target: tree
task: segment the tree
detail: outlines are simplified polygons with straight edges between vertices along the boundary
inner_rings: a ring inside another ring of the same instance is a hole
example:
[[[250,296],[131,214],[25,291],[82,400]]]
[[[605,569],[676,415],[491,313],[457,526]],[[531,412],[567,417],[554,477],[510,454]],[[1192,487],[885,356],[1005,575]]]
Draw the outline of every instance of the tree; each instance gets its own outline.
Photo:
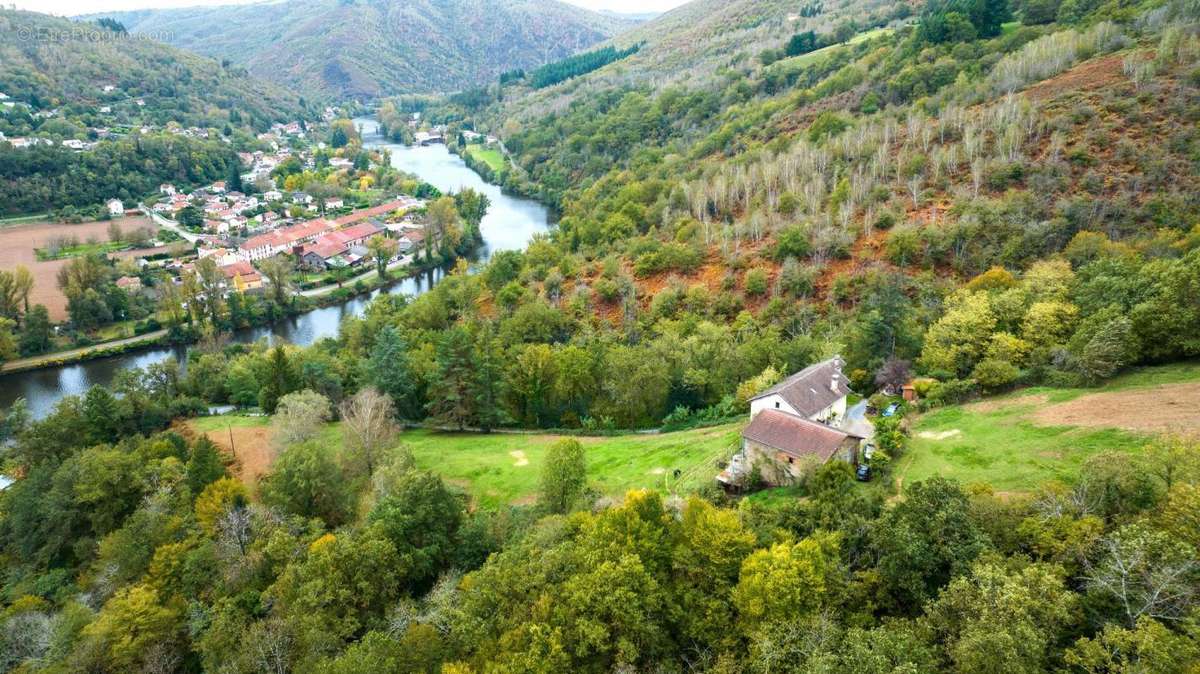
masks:
[[[572,439],[562,439],[551,445],[547,451],[541,473],[539,503],[550,513],[566,513],[576,504],[582,496],[586,487],[587,471],[585,450],[579,441]]]
[[[204,226],[204,215],[198,208],[192,205],[187,205],[180,210],[176,215],[177,222],[187,230],[198,231]]]
[[[985,351],[997,320],[991,309],[987,293],[961,293],[949,300],[947,312],[927,330],[921,361],[926,369],[945,372],[958,376],[964,376],[972,370]]]
[[[894,358],[889,358],[875,374],[874,383],[878,388],[895,392],[900,391],[901,387],[909,382],[912,378],[911,365],[908,361]]]
[[[405,341],[398,330],[391,326],[386,326],[377,334],[375,343],[370,352],[367,371],[374,386],[392,399],[396,410],[401,416],[409,416],[414,412],[414,384]]]
[[[426,408],[432,419],[439,424],[464,429],[475,420],[477,411],[477,381],[475,370],[474,346],[468,332],[460,327],[451,327],[442,334],[437,345],[437,374],[430,385],[429,398]]]
[[[320,518],[328,527],[336,527],[347,522],[352,513],[354,495],[332,454],[331,450],[314,442],[308,442],[290,446],[275,460],[272,471],[262,482],[262,491],[264,502],[298,516]]]
[[[51,346],[51,326],[47,308],[43,305],[37,304],[26,315],[24,321],[25,325],[20,338],[20,352],[22,356],[30,356],[40,354],[49,350]]]
[[[452,197],[442,197],[429,203],[426,209],[427,226],[425,239],[426,259],[430,258],[435,244],[443,254],[451,253],[456,246],[461,235],[460,229],[461,217],[458,211],[456,203]]]
[[[401,585],[407,590],[425,589],[450,562],[454,557],[458,531],[463,518],[463,502],[447,489],[440,477],[428,472],[409,470],[390,486],[373,508],[367,518],[368,524],[394,544],[402,563],[398,568]]]
[[[272,297],[277,305],[281,307],[287,306],[290,293],[292,289],[292,282],[291,277],[294,270],[294,264],[290,257],[283,255],[278,255],[259,262],[259,270],[270,285]]]
[[[936,633],[956,671],[986,671],[1035,674],[1049,670],[1051,654],[1063,630],[1072,621],[1076,597],[1064,585],[1060,569],[1037,564],[1029,565],[1017,572],[1011,572],[995,562],[974,565],[969,575],[955,578],[928,607],[924,620]]]
[[[268,359],[266,380],[258,394],[258,404],[267,414],[274,414],[277,406],[281,398],[294,390],[295,386],[295,372],[284,348],[280,345],[273,348]]]
[[[396,253],[398,246],[397,241],[378,235],[371,238],[367,243],[367,248],[375,264],[377,273],[382,280],[387,278],[387,264]]]
[[[1184,674],[1194,670],[1195,663],[1200,659],[1200,642],[1194,637],[1174,632],[1159,622],[1147,617],[1141,617],[1132,630],[1116,624],[1107,624],[1096,636],[1080,638],[1064,655],[1064,662],[1076,670],[1091,673],[1127,673]]]
[[[284,395],[279,398],[272,421],[272,430],[273,440],[279,450],[313,439],[319,431],[331,418],[332,410],[329,400],[321,394],[306,389]]]
[[[768,548],[755,551],[742,563],[738,585],[733,589],[732,600],[737,609],[743,633],[750,635],[765,626],[795,621],[813,614],[832,603],[841,591],[842,575],[839,551],[839,537],[833,534],[817,533],[796,543],[777,543]]]
[[[15,322],[8,318],[0,317],[0,363],[14,358],[19,354],[19,350],[14,332],[15,326]]]
[[[893,597],[894,607],[911,613],[933,596],[955,576],[966,572],[977,556],[987,548],[987,541],[970,516],[968,499],[957,484],[940,477],[906,487],[904,500],[889,510],[873,525],[871,535],[878,559],[878,569],[886,591]]]
[[[350,455],[356,457],[363,466],[367,475],[373,474],[381,458],[381,453],[393,445],[400,430],[393,421],[395,410],[391,399],[373,387],[366,387],[342,403],[340,410],[343,423],[344,447]]]
[[[1097,559],[1085,561],[1085,583],[1089,594],[1112,602],[1114,610],[1129,628],[1133,628],[1143,616],[1160,620],[1180,620],[1196,607],[1200,586],[1196,582],[1200,567],[1195,548],[1164,533],[1139,523],[1125,526],[1101,540]]]
[[[146,655],[156,646],[168,646],[182,626],[182,613],[179,608],[164,602],[152,586],[136,585],[120,591],[107,602],[94,621],[83,629],[82,636],[87,644],[102,654],[99,658],[107,671],[138,671]]]
[[[225,477],[218,480],[206,486],[196,498],[194,508],[197,522],[205,533],[211,537],[217,536],[220,532],[219,524],[229,510],[244,508],[248,506],[248,495],[245,487],[239,479]]]

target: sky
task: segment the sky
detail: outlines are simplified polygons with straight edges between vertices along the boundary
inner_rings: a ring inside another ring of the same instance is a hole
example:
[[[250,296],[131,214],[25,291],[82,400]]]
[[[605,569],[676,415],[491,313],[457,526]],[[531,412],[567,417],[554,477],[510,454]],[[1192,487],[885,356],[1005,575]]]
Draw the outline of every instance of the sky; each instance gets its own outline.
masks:
[[[16,8],[61,15],[72,15],[110,11],[150,8],[185,7],[201,5],[232,4],[243,4],[248,1],[262,1],[260,0],[0,0],[0,6],[16,5]],[[631,13],[662,12],[685,3],[688,0],[563,0],[572,4],[595,10],[606,10]]]

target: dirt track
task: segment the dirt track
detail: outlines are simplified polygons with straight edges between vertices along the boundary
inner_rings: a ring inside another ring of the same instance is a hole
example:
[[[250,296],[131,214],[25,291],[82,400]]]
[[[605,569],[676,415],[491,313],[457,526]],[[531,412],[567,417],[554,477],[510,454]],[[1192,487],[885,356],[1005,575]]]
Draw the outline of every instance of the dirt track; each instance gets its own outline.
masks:
[[[1200,434],[1200,383],[1182,383],[1119,391],[1085,395],[1070,401],[1042,407],[1032,415],[1038,424],[1091,427],[1120,428],[1138,432]]]

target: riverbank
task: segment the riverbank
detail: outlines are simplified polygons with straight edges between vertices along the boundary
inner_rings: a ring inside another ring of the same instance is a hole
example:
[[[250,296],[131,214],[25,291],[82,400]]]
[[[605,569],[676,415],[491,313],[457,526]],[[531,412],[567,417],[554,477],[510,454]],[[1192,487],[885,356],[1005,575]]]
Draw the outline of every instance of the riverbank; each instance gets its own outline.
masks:
[[[69,365],[94,359],[120,355],[143,349],[148,349],[166,345],[169,330],[162,329],[141,335],[102,342],[84,347],[62,350],[10,361],[0,364],[0,375],[13,374]],[[388,267],[387,271],[406,269],[407,273],[380,279],[376,269],[346,281],[342,285],[332,284],[296,293],[294,297],[303,297],[313,301],[289,313],[289,318],[312,310],[339,304],[355,297],[367,295],[383,288],[418,276],[428,270],[410,267],[413,257],[407,256]],[[181,345],[195,344],[193,339]]]
[[[163,329],[137,336],[104,342],[89,346],[49,353],[10,361],[0,364],[0,374],[12,374],[77,363],[93,359],[120,355],[135,350],[160,346],[165,343],[169,330]]]

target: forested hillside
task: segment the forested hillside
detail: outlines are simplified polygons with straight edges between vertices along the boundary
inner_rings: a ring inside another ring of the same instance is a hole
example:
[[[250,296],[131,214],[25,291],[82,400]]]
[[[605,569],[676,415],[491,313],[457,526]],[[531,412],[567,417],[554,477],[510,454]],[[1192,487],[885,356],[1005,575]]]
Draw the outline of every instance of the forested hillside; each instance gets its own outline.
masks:
[[[21,136],[39,128],[39,123],[52,124],[70,138],[72,132],[86,138],[87,127],[144,124],[164,126],[169,122],[203,128],[247,125],[262,131],[276,121],[293,121],[304,116],[304,106],[296,94],[248,75],[245,69],[233,67],[144,38],[125,34],[120,27],[107,27],[89,22],[75,22],[31,12],[0,10],[0,89],[8,102],[23,108],[2,111],[0,129],[10,136]],[[57,110],[55,117],[40,123],[37,113]]]
[[[171,44],[241,65],[256,75],[321,98],[372,98],[388,94],[452,91],[493,79],[505,70],[534,67],[570,55],[635,24],[630,20],[596,14],[555,0],[503,0],[495,3],[476,0],[421,0],[414,2],[394,2],[387,0],[290,0],[282,2],[108,14],[138,33],[164,35]]]

